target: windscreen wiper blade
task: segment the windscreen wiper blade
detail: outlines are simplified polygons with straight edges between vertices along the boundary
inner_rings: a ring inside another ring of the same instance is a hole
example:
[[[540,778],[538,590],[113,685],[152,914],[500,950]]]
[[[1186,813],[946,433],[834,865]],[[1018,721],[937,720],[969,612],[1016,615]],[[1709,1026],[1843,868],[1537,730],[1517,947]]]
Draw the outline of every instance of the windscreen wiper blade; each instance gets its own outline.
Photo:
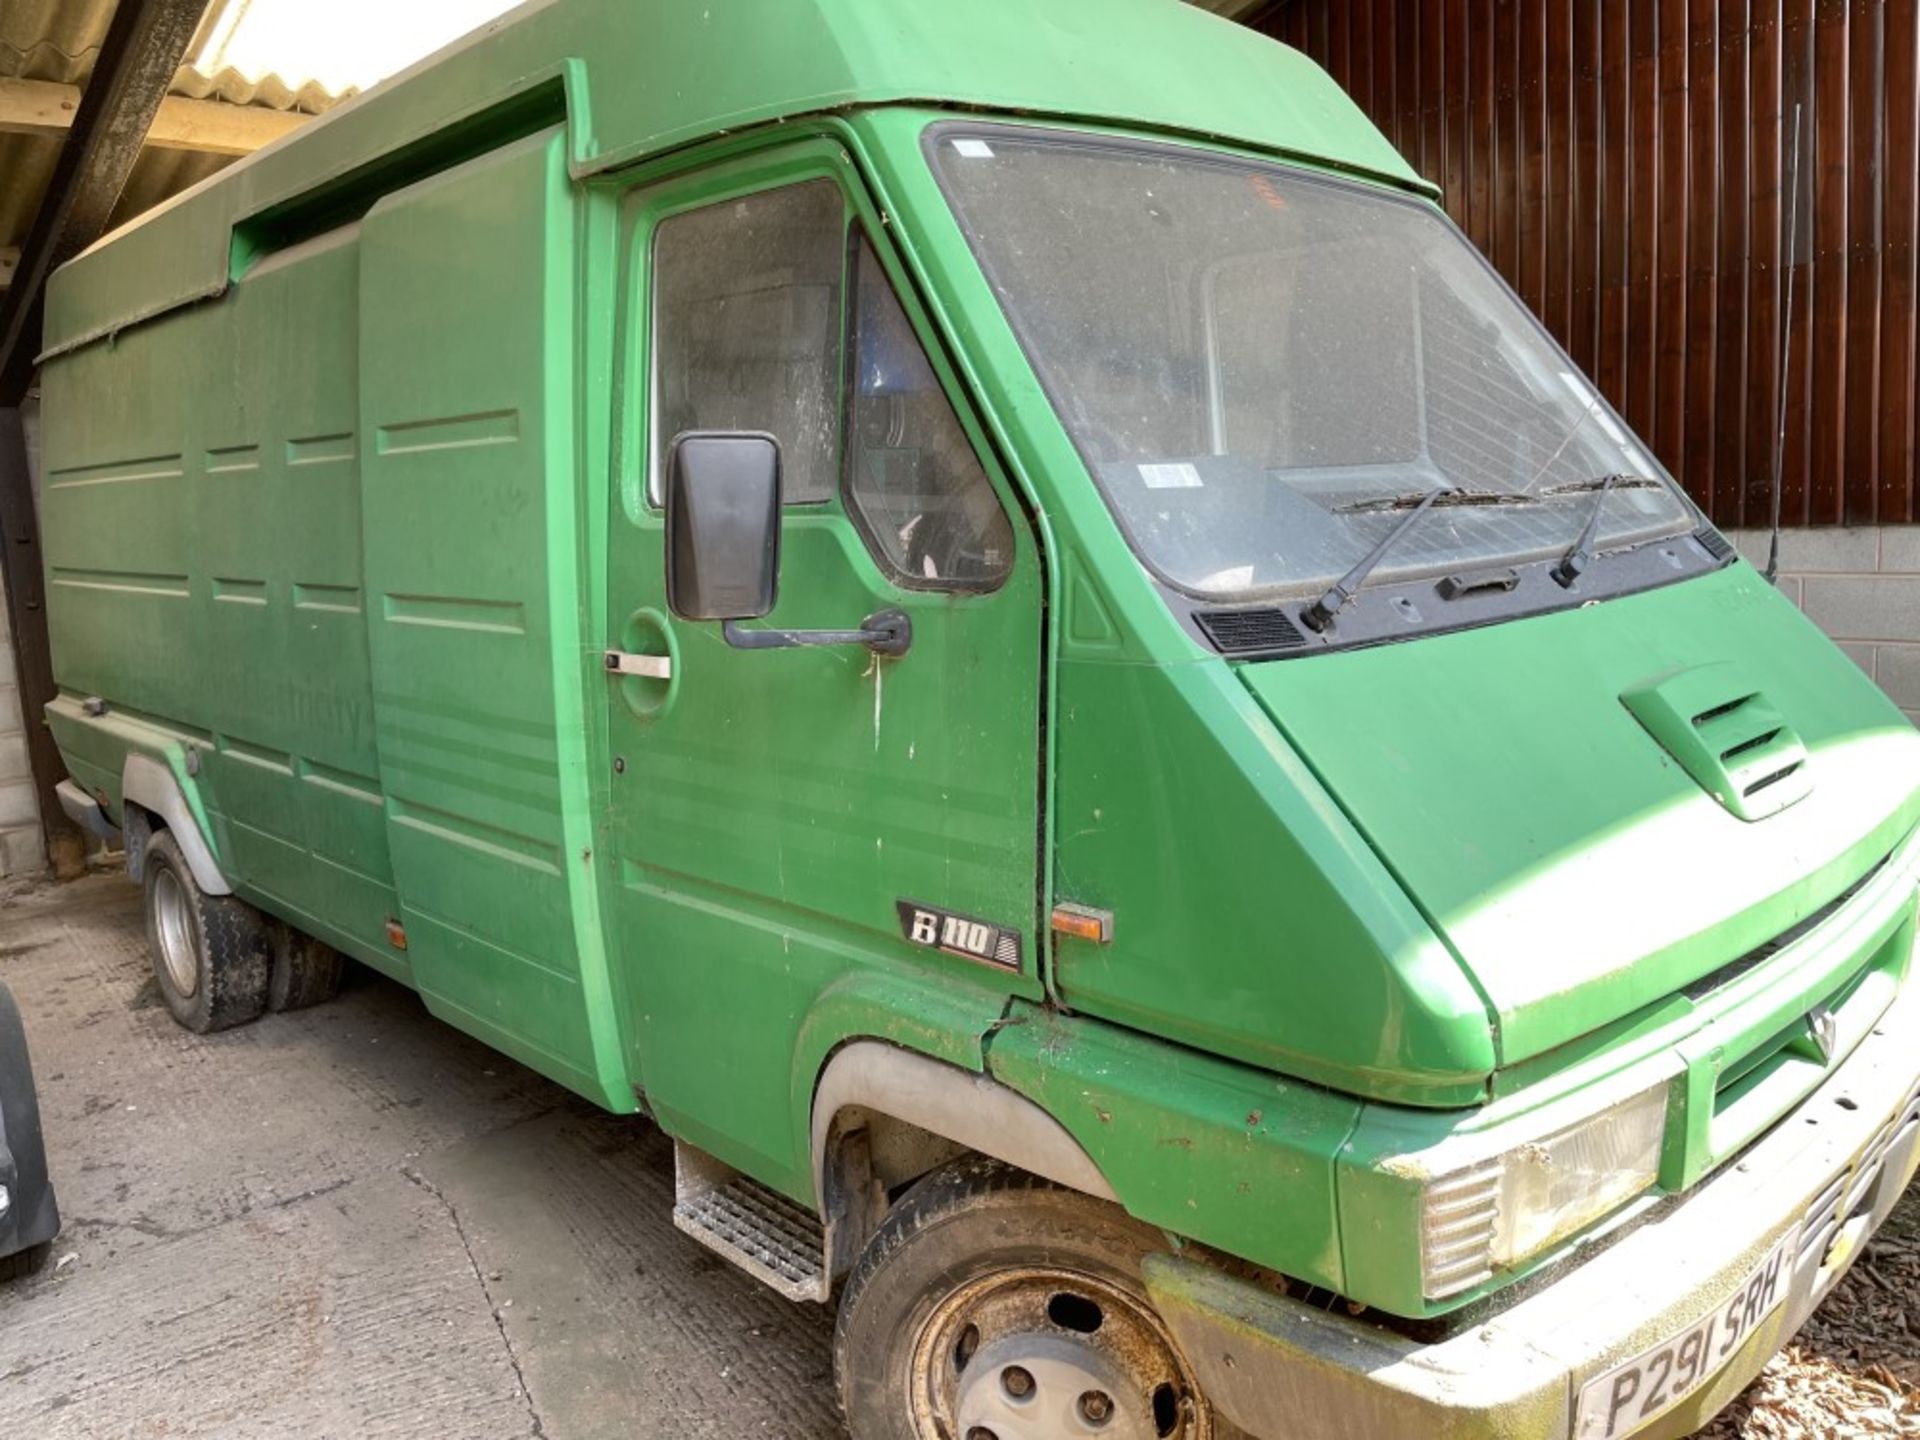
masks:
[[[1590,479],[1565,483],[1543,488],[1534,494],[1544,497],[1558,496],[1609,489],[1665,489],[1660,481],[1648,477],[1625,473],[1617,473]]]
[[[1302,619],[1315,633],[1323,633],[1332,623],[1336,615],[1350,603],[1368,576],[1384,557],[1418,522],[1425,513],[1444,497],[1459,492],[1451,484],[1442,484],[1418,498],[1408,513],[1343,577],[1302,613]]]
[[[1570,588],[1593,560],[1593,545],[1599,524],[1605,510],[1607,495],[1616,488],[1659,488],[1659,482],[1644,477],[1622,474],[1609,474],[1595,479],[1556,486],[1540,493],[1556,495],[1593,491],[1596,496],[1585,523],[1575,543],[1562,557],[1550,573],[1553,579],[1564,588]]]
[[[1443,484],[1438,491],[1420,491],[1353,502],[1333,507],[1333,513],[1365,513],[1414,509],[1433,502],[1445,507],[1466,506],[1532,506],[1541,503],[1537,497],[1512,491],[1462,488]]]

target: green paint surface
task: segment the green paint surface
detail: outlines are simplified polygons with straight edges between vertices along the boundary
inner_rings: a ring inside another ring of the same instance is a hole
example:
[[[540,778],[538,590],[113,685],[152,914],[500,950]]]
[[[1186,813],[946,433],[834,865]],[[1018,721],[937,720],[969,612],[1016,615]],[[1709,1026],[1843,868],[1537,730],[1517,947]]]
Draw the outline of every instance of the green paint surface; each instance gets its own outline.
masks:
[[[1691,1086],[1662,1181],[1684,1189],[1732,1143],[1703,1096],[1824,985],[1882,1000],[1905,980],[1912,884],[1863,888],[1858,918],[1734,1017],[1676,993],[1858,885],[1919,820],[1920,740],[1860,674],[1747,567],[1533,620],[1292,661],[1229,665],[1186,634],[1115,528],[934,183],[921,146],[927,125],[959,115],[1086,127],[1286,159],[1405,190],[1421,187],[1336,87],[1297,55],[1172,0],[916,6],[849,0],[659,7],[567,0],[517,14],[165,208],[60,272],[49,300],[43,516],[59,698],[48,717],[73,774],[116,813],[128,754],[168,765],[237,892],[419,989],[434,1012],[609,1108],[649,1106],[669,1130],[797,1197],[812,1197],[808,1136],[814,1080],[839,1045],[873,1036],[1000,1079],[1060,1119],[1135,1213],[1176,1233],[1403,1313],[1424,1312],[1406,1188],[1380,1164],[1616,1065],[1664,1065]],[[912,614],[913,651],[878,663],[862,650],[739,652],[665,604],[661,514],[646,502],[652,230],[675,211],[808,179],[837,187],[848,237],[866,237],[1015,534],[1008,578],[987,595],[907,590],[889,579],[839,497],[786,512],[778,626],[848,627],[884,605]],[[1777,813],[1746,820],[1713,798],[1621,697],[1731,660],[1806,747],[1811,788]],[[1019,936],[1019,966],[999,969],[909,944],[896,900],[941,905]],[[1056,899],[1112,910],[1111,944],[1051,937]],[[671,656],[673,681],[607,677],[607,647]]]

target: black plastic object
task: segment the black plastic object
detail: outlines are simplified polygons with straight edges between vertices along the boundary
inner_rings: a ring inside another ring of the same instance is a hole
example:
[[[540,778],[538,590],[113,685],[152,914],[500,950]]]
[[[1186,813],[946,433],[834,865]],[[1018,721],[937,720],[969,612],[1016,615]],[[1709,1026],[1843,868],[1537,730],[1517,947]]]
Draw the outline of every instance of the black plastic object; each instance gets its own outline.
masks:
[[[1457,489],[1449,483],[1443,483],[1426,492],[1408,507],[1408,513],[1356,564],[1319,599],[1302,611],[1301,620],[1314,632],[1325,632],[1333,623],[1336,616],[1352,601],[1367,578],[1389,551],[1407,535],[1434,504]]]
[[[47,1166],[38,1102],[21,1017],[9,990],[0,983],[0,1184],[6,1187],[8,1203],[0,1218],[0,1277],[6,1277],[15,1267],[6,1263],[17,1256],[26,1256],[50,1242],[60,1230],[60,1220]]]
[[[667,592],[671,609],[684,619],[731,621],[763,617],[774,608],[778,589],[781,488],[780,450],[777,440],[765,432],[688,431],[676,437],[670,451],[665,495]]]
[[[1595,497],[1579,536],[1549,574],[1563,588],[1571,588],[1594,559],[1594,543],[1608,496],[1616,484],[1626,477],[1610,473],[1600,479],[1594,490]]]
[[[1307,643],[1306,637],[1283,610],[1273,607],[1195,611],[1192,619],[1221,654],[1247,656],[1278,653],[1300,648]]]
[[[1519,582],[1518,570],[1510,567],[1500,569],[1449,575],[1436,582],[1435,588],[1441,599],[1451,601],[1465,595],[1481,592],[1505,592],[1513,590]]]
[[[1703,550],[1715,561],[1724,561],[1730,558],[1734,551],[1733,544],[1711,526],[1702,526],[1695,534],[1695,538]]]
[[[744,629],[736,622],[767,616],[777,601],[781,520],[781,475],[779,442],[764,431],[689,431],[676,436],[670,451],[666,489],[666,575],[669,603],[674,613],[688,620],[720,620],[727,645],[744,651],[863,644],[877,655],[902,656],[911,647],[912,624],[905,612],[890,608],[868,616],[857,630]]]
[[[727,644],[737,649],[750,650],[849,645],[864,645],[876,655],[896,657],[906,654],[912,643],[911,618],[902,610],[886,609],[867,616],[858,630],[795,630],[774,628],[748,630],[729,620],[723,626],[723,635]]]

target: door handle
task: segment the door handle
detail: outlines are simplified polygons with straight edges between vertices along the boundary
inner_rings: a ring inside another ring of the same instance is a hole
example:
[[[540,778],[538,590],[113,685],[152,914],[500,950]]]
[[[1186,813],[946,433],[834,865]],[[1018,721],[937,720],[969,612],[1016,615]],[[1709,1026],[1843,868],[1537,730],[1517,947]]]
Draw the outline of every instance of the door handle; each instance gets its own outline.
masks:
[[[604,668],[611,674],[629,675],[662,680],[672,679],[672,658],[666,655],[641,654],[611,649],[604,652]]]
[[[723,638],[730,647],[743,650],[864,645],[876,655],[894,657],[905,656],[912,644],[912,621],[905,611],[886,609],[867,616],[859,630],[747,629],[734,620],[723,621]]]

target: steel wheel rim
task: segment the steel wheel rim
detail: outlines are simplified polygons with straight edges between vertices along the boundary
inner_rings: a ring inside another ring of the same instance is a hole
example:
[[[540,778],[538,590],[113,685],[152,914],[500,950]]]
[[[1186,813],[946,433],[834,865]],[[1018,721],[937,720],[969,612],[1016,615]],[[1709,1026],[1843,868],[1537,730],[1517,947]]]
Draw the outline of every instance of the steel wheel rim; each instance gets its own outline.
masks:
[[[1002,1269],[967,1283],[941,1301],[918,1327],[908,1373],[914,1434],[924,1440],[1213,1440],[1212,1417],[1170,1334],[1145,1301],[1110,1280],[1072,1269],[1045,1266]],[[1020,1396],[1009,1393],[1007,1378],[1019,1381]]]
[[[188,899],[184,887],[172,871],[156,866],[152,894],[155,940],[166,976],[178,994],[190,999],[197,989],[198,977],[197,953]]]

